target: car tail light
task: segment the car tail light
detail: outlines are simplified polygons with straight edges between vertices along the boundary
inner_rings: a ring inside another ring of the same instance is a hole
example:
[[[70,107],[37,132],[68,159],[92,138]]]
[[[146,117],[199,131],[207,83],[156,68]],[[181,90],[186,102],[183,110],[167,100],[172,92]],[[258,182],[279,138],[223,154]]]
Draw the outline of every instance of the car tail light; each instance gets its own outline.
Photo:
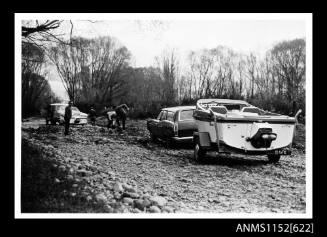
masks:
[[[178,136],[178,123],[174,123],[174,127],[173,128],[175,137],[176,136]]]

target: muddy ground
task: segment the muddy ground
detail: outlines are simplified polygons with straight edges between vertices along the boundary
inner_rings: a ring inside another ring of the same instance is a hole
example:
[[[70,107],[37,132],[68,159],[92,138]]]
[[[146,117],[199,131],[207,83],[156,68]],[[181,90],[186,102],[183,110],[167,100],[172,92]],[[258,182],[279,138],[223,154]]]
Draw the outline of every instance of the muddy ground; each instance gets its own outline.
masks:
[[[122,134],[115,132],[109,133],[107,129],[103,128],[104,121],[100,119],[94,127],[89,125],[72,127],[72,133],[68,136],[63,136],[63,126],[49,126],[41,125],[44,121],[36,119],[22,121],[22,212],[111,212],[118,213],[159,212],[176,213],[187,212],[203,212],[226,213],[232,212],[259,213],[265,212],[274,213],[305,213],[305,137],[304,126],[300,124],[291,156],[282,157],[278,164],[270,164],[265,156],[245,156],[237,155],[217,157],[211,153],[205,163],[199,164],[193,160],[193,146],[185,145],[180,147],[166,148],[164,144],[159,142],[151,143],[145,120],[127,120],[127,130]]]

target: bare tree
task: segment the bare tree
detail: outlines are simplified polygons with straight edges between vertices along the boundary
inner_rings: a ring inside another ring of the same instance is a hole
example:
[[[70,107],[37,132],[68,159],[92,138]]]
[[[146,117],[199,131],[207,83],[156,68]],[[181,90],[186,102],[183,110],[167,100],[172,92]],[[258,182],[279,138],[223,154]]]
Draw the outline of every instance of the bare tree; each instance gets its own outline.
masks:
[[[33,44],[27,43],[23,43],[22,48],[22,112],[23,116],[31,115],[36,113],[40,111],[41,107],[48,103],[52,102],[56,97],[53,93],[46,79],[45,80],[46,75],[43,69],[45,61],[45,57],[44,52]]]
[[[89,65],[88,65],[90,72],[90,87],[92,91],[96,101],[103,103],[107,100],[110,104],[115,94],[123,84],[125,82],[121,78],[121,74],[122,70],[128,66],[128,61],[130,57],[130,53],[127,48],[123,46],[119,46],[118,42],[112,38],[108,37],[102,37],[97,39],[91,40],[90,44],[89,55]]]
[[[201,50],[197,52],[192,52],[189,57],[190,59],[190,74],[192,77],[192,81],[195,80],[197,85],[196,89],[198,97],[207,98],[215,96],[221,97],[222,96],[232,96],[238,94],[239,82],[235,82],[236,61],[236,56],[235,52],[228,48],[221,46],[216,47],[218,48]]]
[[[161,70],[161,76],[163,83],[162,100],[168,105],[174,104],[176,97],[177,93],[178,69],[178,61],[175,54],[174,50],[169,50],[168,52],[164,52],[161,57],[157,57],[156,59],[158,66]]]
[[[238,54],[238,56],[236,64],[237,64],[236,69],[238,73],[239,82],[238,91],[239,96],[242,97],[242,96],[244,92],[245,87],[246,89],[246,82],[245,77],[246,71],[245,73],[246,67],[245,69],[246,63],[246,62],[244,58],[244,55],[240,54]]]
[[[189,86],[188,84],[189,92],[189,99],[190,101],[193,97],[194,98],[196,99],[198,94],[197,91],[198,89],[197,84],[196,67],[196,61],[195,52],[193,51],[191,51],[189,55],[189,60],[190,66],[189,70],[188,74],[189,73],[188,77],[190,78],[189,81]],[[193,92],[194,90],[194,94]]]
[[[280,84],[286,85],[286,96],[289,102],[297,100],[300,91],[303,86],[305,79],[305,39],[296,39],[291,41],[285,41],[275,45],[271,51],[272,57],[274,61],[274,67],[275,71],[280,79]]]
[[[70,99],[75,101],[86,101],[94,103],[100,103],[111,102],[115,94],[124,83],[122,71],[128,64],[128,59],[130,58],[130,54],[126,47],[120,46],[117,41],[109,37],[100,37],[100,38],[88,40],[81,38],[75,38],[71,39],[69,44],[59,44],[55,47],[51,48],[50,57],[55,65]]]
[[[41,34],[46,34],[51,35],[50,31],[59,27],[61,22],[62,21],[56,20],[51,21],[47,20],[46,22],[40,23],[39,22],[38,20],[35,21],[35,25],[31,25],[31,22],[27,23],[25,20],[26,24],[27,25],[23,25],[22,28],[22,36],[25,37],[30,37],[31,35],[36,33]]]
[[[48,20],[44,21],[34,20],[30,20],[26,21],[22,21],[22,37],[23,42],[35,45],[36,46],[43,49],[47,49],[48,45],[52,43],[62,42],[61,36],[64,34],[59,34],[59,33],[55,31],[60,27],[63,21],[57,20],[51,20],[53,21]]]
[[[69,44],[68,42],[62,43],[58,43],[56,47],[51,47],[49,51],[49,57],[54,64],[61,79],[64,87],[68,95],[70,100],[75,101],[76,97],[76,93],[79,80],[78,73],[81,72],[82,67],[83,63],[81,61],[84,57],[81,55],[83,48],[79,47],[78,43],[74,42]]]
[[[247,57],[247,65],[246,63],[247,69],[247,75],[250,82],[249,94],[250,98],[253,98],[254,96],[254,91],[257,69],[257,58],[253,53],[249,53],[251,54]]]
[[[199,98],[210,96],[211,92],[211,79],[213,67],[214,66],[213,57],[212,51],[208,50],[202,50],[197,52],[193,52],[190,56],[191,62],[191,68],[192,76],[194,77],[195,81],[195,85],[197,94],[196,97]]]

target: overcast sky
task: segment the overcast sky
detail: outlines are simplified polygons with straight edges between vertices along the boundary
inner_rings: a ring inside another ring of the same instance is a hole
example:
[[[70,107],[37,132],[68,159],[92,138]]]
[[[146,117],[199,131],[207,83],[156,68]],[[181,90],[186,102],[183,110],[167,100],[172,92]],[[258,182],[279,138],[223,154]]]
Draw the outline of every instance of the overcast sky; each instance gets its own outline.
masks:
[[[131,20],[121,20],[99,21],[93,23],[88,21],[74,21],[73,35],[89,38],[108,35],[117,38],[124,45],[128,48],[133,56],[131,62],[132,66],[136,67],[149,66],[154,65],[155,61],[155,57],[160,55],[165,49],[175,49],[182,64],[185,63],[187,54],[192,50],[196,50],[204,48],[211,48],[223,45],[242,53],[254,52],[262,55],[277,42],[284,40],[289,40],[297,38],[304,38],[306,35],[305,20],[239,20],[194,20],[163,20],[159,21]],[[49,73],[51,85],[54,91],[61,96],[65,95],[60,81],[55,72]],[[70,24],[67,22],[63,25],[61,30],[70,32]]]
[[[108,35],[115,37],[130,50],[134,58],[134,66],[148,66],[153,65],[155,56],[160,55],[163,50],[169,48],[175,48],[182,54],[192,50],[215,47],[219,45],[224,45],[233,48],[234,50],[247,52],[252,51],[263,53],[278,41],[305,37],[305,20],[217,20],[213,21],[203,20],[155,21],[119,21],[104,21],[92,23],[87,21],[74,21],[73,34],[89,38]]]

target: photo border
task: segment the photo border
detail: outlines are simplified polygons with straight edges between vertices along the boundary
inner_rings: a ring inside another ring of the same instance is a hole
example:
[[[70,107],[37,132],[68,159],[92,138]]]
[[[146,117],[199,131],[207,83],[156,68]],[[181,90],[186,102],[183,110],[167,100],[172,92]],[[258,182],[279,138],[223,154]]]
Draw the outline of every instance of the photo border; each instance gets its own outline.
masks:
[[[145,13],[45,13],[15,13],[15,173],[14,177],[15,183],[15,218],[19,219],[23,218],[68,218],[81,219],[88,218],[141,219],[145,218],[158,219],[177,219],[181,218],[186,219],[212,218],[217,219],[307,219],[313,218],[313,203],[312,156],[312,17],[313,13]],[[99,214],[87,213],[68,213],[21,213],[21,127],[22,123],[21,110],[21,44],[22,40],[21,33],[21,21],[33,19],[44,20],[58,19],[65,20],[81,20],[86,18],[89,20],[186,20],[305,20],[306,28],[306,108],[306,160],[305,164],[306,176],[306,213],[172,213],[168,214],[122,213],[103,213]]]

